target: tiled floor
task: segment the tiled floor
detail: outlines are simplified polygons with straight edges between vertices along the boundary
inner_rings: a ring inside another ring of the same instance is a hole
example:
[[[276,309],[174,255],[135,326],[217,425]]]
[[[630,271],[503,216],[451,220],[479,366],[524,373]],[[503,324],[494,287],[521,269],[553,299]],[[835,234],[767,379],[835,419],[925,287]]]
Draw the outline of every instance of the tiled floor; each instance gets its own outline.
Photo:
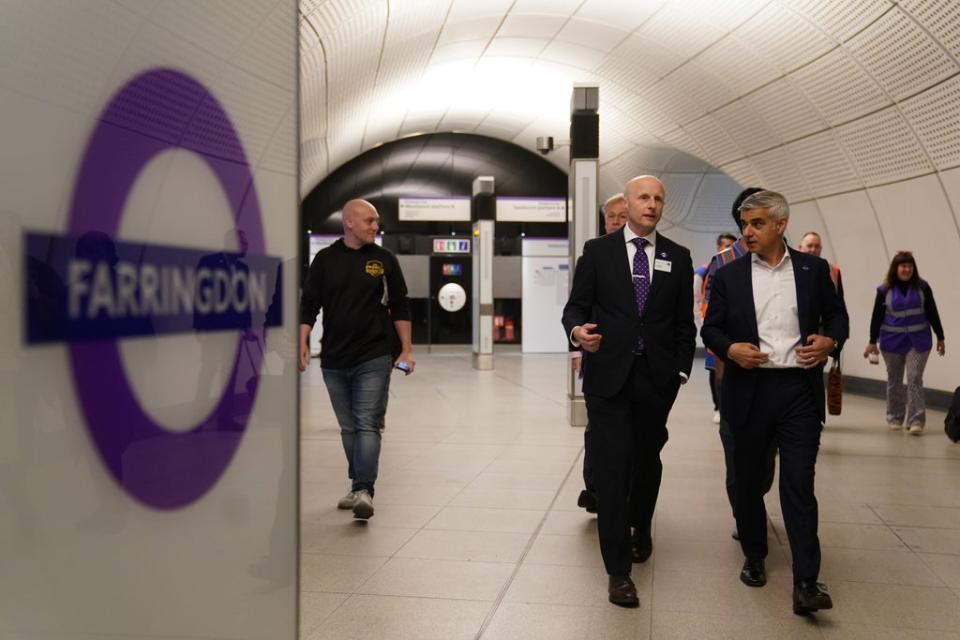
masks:
[[[942,432],[942,413],[930,412],[928,433],[919,438],[886,431],[880,402],[852,396],[844,398],[844,415],[830,419],[822,439],[817,478],[823,552],[822,580],[829,585],[836,608],[806,619],[792,615],[790,564],[776,490],[768,498],[771,526],[770,583],[763,589],[746,588],[737,580],[742,557],[730,535],[733,525],[723,487],[723,461],[700,361],[672,411],[652,559],[633,568],[642,607],[628,611],[608,604],[594,518],[574,506],[581,486],[582,429],[566,426],[564,355],[497,355],[495,371],[474,372],[468,353],[427,354],[420,350],[417,371],[411,378],[394,375],[373,518],[365,525],[334,506],[348,487],[339,436],[316,363],[303,377],[301,636],[306,640],[613,639],[944,639],[960,640],[960,445],[951,445]]]

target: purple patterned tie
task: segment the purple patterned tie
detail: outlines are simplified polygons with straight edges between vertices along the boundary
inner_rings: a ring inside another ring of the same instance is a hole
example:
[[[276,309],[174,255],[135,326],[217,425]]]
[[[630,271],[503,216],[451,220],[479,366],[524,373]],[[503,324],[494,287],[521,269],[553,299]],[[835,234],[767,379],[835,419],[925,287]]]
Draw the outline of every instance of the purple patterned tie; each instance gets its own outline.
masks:
[[[636,237],[630,240],[637,247],[633,260],[632,279],[638,316],[642,316],[650,290],[650,276],[649,263],[645,248],[649,243],[648,239]],[[638,337],[636,348],[636,353],[642,353],[644,349],[643,337]]]

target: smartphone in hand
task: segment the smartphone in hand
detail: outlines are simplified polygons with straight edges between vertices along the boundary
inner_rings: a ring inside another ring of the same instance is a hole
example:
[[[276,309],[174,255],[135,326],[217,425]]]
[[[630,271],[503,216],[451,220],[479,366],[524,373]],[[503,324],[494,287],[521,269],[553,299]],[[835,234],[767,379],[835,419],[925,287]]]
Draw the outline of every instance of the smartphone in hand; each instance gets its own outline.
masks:
[[[411,371],[409,363],[405,361],[400,361],[394,366],[405,373],[405,375],[410,375]]]

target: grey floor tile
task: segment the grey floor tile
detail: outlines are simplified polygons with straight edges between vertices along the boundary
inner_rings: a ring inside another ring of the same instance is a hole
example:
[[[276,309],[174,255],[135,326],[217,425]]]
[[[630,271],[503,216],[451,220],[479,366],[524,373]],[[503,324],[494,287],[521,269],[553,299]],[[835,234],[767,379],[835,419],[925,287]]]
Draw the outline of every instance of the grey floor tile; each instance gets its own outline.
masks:
[[[893,527],[896,534],[913,550],[917,552],[960,555],[960,530],[954,529],[929,529],[898,527]]]
[[[662,610],[656,608],[653,612],[652,639],[660,640],[822,640],[821,630],[813,619],[799,617],[757,618],[746,617],[738,610],[733,610],[724,615]]]
[[[952,555],[917,554],[932,571],[948,586],[954,589],[960,589],[960,556]]]
[[[826,581],[839,580],[853,582],[867,582],[900,585],[944,587],[944,581],[926,565],[918,554],[904,550],[885,550],[832,548],[824,547],[822,551],[821,579]]]
[[[481,531],[431,530],[418,531],[395,555],[398,557],[473,561],[480,562],[517,563],[530,538],[530,534]]]
[[[322,625],[307,636],[307,640],[403,640],[415,638],[419,640],[470,640],[475,637],[490,607],[488,602],[365,595],[354,595],[337,609]]]
[[[955,631],[960,628],[960,602],[955,593],[948,588],[907,586],[838,581],[834,581],[828,584],[834,603],[834,609],[816,614],[822,619],[839,623],[851,623],[892,628],[904,628],[934,631]]]
[[[818,460],[817,479],[823,559],[822,574],[838,606],[807,619],[792,615],[790,559],[776,488],[765,498],[773,524],[770,532],[769,585],[753,590],[739,583],[740,550],[730,536],[734,526],[723,484],[724,462],[700,362],[669,416],[670,440],[663,452],[664,478],[654,524],[655,556],[633,569],[643,606],[637,611],[626,611],[606,603],[606,578],[599,552],[595,517],[575,506],[581,487],[583,429],[566,426],[566,355],[498,353],[494,372],[474,372],[468,352],[437,349],[434,353],[418,352],[418,372],[392,389],[376,496],[377,515],[364,526],[334,506],[349,486],[337,427],[318,370],[304,373],[301,508],[303,538],[302,590],[305,638],[473,638],[490,613],[484,638],[736,638],[783,638],[960,640],[960,492],[955,491],[960,448],[945,446],[942,437],[910,438],[884,430],[881,401],[846,396],[843,416],[829,418]],[[531,548],[518,569],[516,562],[528,542]],[[505,600],[491,611],[502,592]]]
[[[379,595],[406,596],[434,598],[493,601],[502,590],[514,568],[513,564],[410,558],[392,558],[356,590],[360,593]]]
[[[933,631],[871,625],[843,623],[833,624],[826,623],[821,625],[821,631],[825,640],[960,640],[960,632],[953,632],[941,630]]]
[[[447,506],[440,511],[424,527],[428,529],[472,531],[484,531],[514,533],[532,533],[544,517],[546,510],[529,510],[471,507]]]
[[[891,525],[956,529],[960,529],[960,508],[896,505],[877,505],[873,508],[885,522]]]
[[[301,553],[301,591],[316,591],[346,593],[352,592],[377,571],[388,559],[383,557],[351,556],[339,556],[305,553]]]
[[[581,567],[523,564],[506,594],[505,602],[518,603],[554,604],[581,606],[610,606],[607,599],[607,590],[608,578],[599,559],[594,567]],[[649,607],[651,596],[650,586],[652,571],[649,565],[635,565],[632,576],[638,590],[641,607]]]
[[[338,607],[349,598],[349,594],[341,593],[302,592],[300,600],[300,638],[306,638]]]
[[[626,609],[609,605],[598,607],[544,604],[516,603],[508,602],[501,605],[482,636],[482,640],[643,640],[650,638],[650,611],[642,609]]]

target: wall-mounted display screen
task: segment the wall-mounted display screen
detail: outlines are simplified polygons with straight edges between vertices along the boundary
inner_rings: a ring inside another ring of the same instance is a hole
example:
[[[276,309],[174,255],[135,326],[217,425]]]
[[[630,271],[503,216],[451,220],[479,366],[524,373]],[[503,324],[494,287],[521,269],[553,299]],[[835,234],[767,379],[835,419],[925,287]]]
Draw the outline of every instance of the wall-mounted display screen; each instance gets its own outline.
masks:
[[[466,196],[460,197],[403,197],[398,199],[398,219],[402,221],[417,222],[438,221],[469,222],[471,218],[470,198]]]

